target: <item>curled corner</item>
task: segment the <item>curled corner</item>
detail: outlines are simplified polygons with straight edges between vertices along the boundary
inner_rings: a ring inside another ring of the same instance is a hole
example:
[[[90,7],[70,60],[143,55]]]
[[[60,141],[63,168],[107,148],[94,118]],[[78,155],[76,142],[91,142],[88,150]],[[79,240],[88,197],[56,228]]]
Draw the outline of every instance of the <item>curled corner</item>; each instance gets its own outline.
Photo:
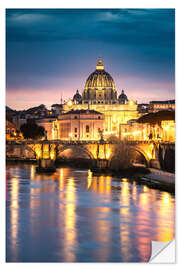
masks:
[[[152,263],[175,263],[175,240],[171,240],[173,241],[165,242],[152,241],[152,253],[149,262]]]

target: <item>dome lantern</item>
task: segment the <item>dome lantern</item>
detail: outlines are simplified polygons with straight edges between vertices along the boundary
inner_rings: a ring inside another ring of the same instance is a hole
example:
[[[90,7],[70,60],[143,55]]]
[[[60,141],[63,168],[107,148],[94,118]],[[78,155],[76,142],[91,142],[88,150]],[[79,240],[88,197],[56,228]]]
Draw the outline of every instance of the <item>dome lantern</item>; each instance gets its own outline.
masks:
[[[100,56],[98,62],[96,66],[96,70],[104,70],[104,66],[102,62],[102,61]]]

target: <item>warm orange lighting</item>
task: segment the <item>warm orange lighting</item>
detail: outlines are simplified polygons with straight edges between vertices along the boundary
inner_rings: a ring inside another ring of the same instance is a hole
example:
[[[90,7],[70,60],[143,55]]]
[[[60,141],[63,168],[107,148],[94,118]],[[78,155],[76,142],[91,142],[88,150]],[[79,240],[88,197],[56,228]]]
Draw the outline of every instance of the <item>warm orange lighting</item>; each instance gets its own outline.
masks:
[[[30,171],[30,175],[31,179],[34,179],[35,175],[35,166],[32,165]]]
[[[88,173],[88,177],[92,177],[93,174],[89,168]]]
[[[136,131],[132,132],[133,135],[137,135],[141,133],[141,131]]]
[[[67,103],[68,106],[72,106],[72,101],[70,99]]]
[[[51,152],[50,157],[52,160],[55,158],[55,154]]]
[[[92,175],[93,175],[91,171],[92,170],[88,170],[88,177],[87,181],[88,179],[88,184],[87,189],[89,189],[92,183]]]
[[[152,159],[152,154],[151,154],[148,152],[146,153],[149,159]]]
[[[64,252],[65,254],[65,261],[70,262],[76,261],[75,260],[76,256],[72,249],[76,244],[76,239],[77,235],[76,230],[76,212],[75,214],[76,207],[75,203],[77,199],[76,198],[76,190],[74,182],[74,178],[69,178],[68,181],[66,188],[66,201],[67,203],[65,207],[65,221],[64,219],[65,227],[65,241],[66,243]]]
[[[171,197],[169,193],[165,192],[163,192],[162,196],[162,200],[165,204],[169,204],[171,201]]]

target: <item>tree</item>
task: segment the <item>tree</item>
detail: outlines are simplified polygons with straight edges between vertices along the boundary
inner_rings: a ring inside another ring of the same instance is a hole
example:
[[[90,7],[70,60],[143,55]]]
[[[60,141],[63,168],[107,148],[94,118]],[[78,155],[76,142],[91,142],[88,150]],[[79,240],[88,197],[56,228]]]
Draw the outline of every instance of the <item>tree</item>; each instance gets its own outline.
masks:
[[[24,124],[20,127],[20,131],[22,132],[24,138],[27,139],[41,139],[44,135],[45,137],[45,131],[44,127],[40,126],[37,125],[34,120],[28,120],[26,124]]]

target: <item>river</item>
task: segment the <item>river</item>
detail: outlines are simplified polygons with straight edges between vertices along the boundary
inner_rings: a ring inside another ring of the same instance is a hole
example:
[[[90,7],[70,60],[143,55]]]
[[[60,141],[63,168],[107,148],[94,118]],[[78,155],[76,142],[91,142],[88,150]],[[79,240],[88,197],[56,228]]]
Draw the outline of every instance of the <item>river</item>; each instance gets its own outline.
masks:
[[[151,240],[158,241],[171,241],[174,237],[175,200],[173,195],[169,193],[149,188],[145,185],[140,185],[131,179],[106,176],[94,176],[86,170],[82,170],[69,168],[58,168],[56,172],[52,176],[36,174],[35,165],[27,164],[7,164],[6,213],[6,261],[9,262],[147,262],[151,254]]]

